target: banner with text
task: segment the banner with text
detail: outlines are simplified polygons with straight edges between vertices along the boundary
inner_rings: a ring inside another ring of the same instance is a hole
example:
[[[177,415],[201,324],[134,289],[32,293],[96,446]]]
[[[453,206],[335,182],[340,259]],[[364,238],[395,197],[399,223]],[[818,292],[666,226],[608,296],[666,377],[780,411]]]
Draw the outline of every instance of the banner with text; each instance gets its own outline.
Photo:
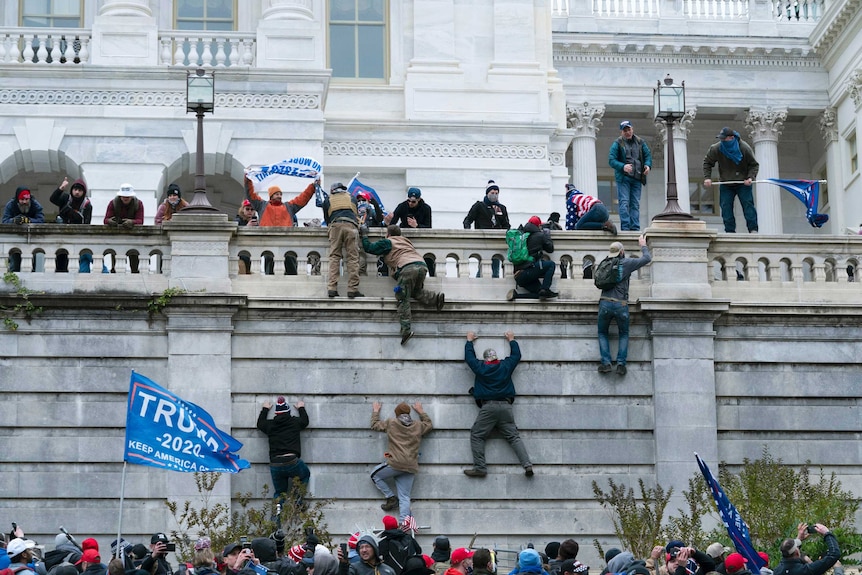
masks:
[[[250,463],[238,457],[237,452],[243,447],[241,443],[217,428],[209,414],[198,406],[179,397],[145,377],[133,371],[131,375],[127,413],[124,458],[126,462],[185,472],[209,471],[235,473],[250,467]]]
[[[322,165],[311,157],[294,157],[271,165],[258,165],[250,166],[246,171],[248,177],[254,184],[256,191],[265,191],[269,185],[280,185],[279,180],[284,176],[309,179],[315,179],[319,177],[323,169]],[[285,189],[290,189],[290,185],[285,182]]]

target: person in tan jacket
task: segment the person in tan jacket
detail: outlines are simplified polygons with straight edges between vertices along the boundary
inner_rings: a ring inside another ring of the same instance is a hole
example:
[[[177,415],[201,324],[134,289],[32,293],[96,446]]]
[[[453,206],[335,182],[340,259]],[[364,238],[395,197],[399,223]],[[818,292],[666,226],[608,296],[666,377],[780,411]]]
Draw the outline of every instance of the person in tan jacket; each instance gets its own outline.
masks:
[[[371,429],[387,433],[388,445],[384,455],[385,461],[376,467],[371,474],[371,479],[386,498],[386,502],[380,506],[384,511],[399,509],[399,523],[403,523],[408,516],[412,516],[410,506],[412,488],[415,476],[419,469],[418,463],[419,449],[422,437],[433,429],[431,418],[423,411],[422,404],[418,402],[413,404],[413,408],[419,416],[418,422],[411,418],[411,408],[405,401],[395,407],[395,417],[380,421],[381,402],[374,402],[371,420]],[[389,485],[388,480],[393,480],[396,490],[397,496]]]

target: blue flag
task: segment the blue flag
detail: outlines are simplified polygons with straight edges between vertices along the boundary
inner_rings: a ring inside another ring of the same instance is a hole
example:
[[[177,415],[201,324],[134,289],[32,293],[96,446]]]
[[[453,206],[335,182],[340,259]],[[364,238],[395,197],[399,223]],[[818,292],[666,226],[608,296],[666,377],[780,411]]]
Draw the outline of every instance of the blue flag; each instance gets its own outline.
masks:
[[[362,192],[368,193],[377,203],[379,205],[384,216],[388,214],[379,196],[375,190],[369,186],[362,183],[355,177],[354,177],[347,186],[348,190],[352,197],[356,197],[357,193]]]
[[[751,543],[749,529],[737,510],[730,501],[704,461],[695,453],[698,464],[716,503],[721,518],[736,549],[747,561],[747,566],[753,574],[757,574],[767,564],[754,549]]]
[[[237,454],[243,444],[216,427],[211,417],[206,411],[192,403],[184,400],[145,377],[133,371],[131,375],[126,426],[124,461],[131,463],[185,472],[226,472],[235,473],[250,467],[250,462],[239,458]]]
[[[785,180],[768,178],[767,181],[779,186],[792,194],[802,201],[806,208],[806,217],[809,223],[814,227],[820,228],[828,221],[829,215],[816,213],[819,202],[819,192],[820,182],[807,180]]]

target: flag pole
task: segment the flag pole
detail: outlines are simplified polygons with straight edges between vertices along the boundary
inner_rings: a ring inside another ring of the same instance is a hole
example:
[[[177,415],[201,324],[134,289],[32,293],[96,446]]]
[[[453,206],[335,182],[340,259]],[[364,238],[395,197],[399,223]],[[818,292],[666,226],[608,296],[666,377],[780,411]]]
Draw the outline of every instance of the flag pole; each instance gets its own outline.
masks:
[[[361,172],[356,172],[355,176],[348,182],[347,186],[348,190],[349,190],[354,181],[357,179]]]
[[[129,464],[124,459],[123,465],[123,469],[121,483],[121,490],[119,504],[119,510],[118,529],[116,543],[116,553],[115,558],[119,559],[122,551],[122,547],[120,543],[121,539],[124,497],[127,466]]]
[[[713,181],[711,185],[723,185],[744,184],[744,180],[739,180],[735,181],[725,181],[717,182]],[[779,185],[769,179],[764,180],[752,180],[751,184],[758,183],[770,183],[775,185]],[[828,182],[824,179],[822,180],[804,180],[809,182],[826,183]]]

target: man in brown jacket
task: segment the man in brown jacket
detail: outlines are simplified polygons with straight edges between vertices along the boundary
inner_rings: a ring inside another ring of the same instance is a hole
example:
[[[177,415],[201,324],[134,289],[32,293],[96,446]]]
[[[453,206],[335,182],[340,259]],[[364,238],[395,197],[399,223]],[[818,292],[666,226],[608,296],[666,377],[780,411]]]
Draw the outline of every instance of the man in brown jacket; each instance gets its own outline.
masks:
[[[415,475],[418,471],[418,460],[421,438],[432,430],[432,420],[423,410],[421,403],[414,403],[413,408],[420,417],[418,422],[412,419],[410,406],[404,401],[394,408],[396,417],[380,421],[381,402],[374,402],[371,420],[371,430],[386,432],[388,439],[388,447],[384,455],[385,461],[376,467],[371,474],[371,479],[387,499],[380,507],[386,511],[399,509],[399,523],[403,523],[405,518],[412,515],[410,508],[412,487]],[[387,480],[394,480],[397,496],[392,490]]]
[[[425,305],[434,305],[438,311],[444,307],[445,295],[424,289],[424,281],[428,272],[427,264],[409,240],[401,235],[401,228],[396,225],[388,225],[387,237],[371,244],[367,237],[368,229],[364,225],[360,230],[364,252],[384,257],[384,261],[390,270],[390,274],[398,283],[395,289],[402,338],[401,342],[402,346],[413,336],[410,298],[415,298]]]

